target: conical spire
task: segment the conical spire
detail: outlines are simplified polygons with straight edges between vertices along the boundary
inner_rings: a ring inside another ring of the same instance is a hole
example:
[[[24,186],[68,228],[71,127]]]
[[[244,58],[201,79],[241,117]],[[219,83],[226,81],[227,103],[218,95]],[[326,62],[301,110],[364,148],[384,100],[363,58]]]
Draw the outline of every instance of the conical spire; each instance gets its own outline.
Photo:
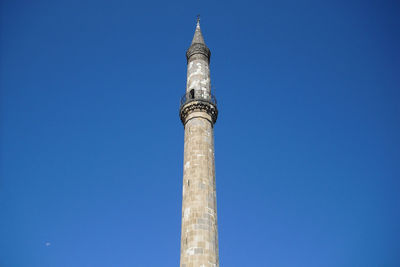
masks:
[[[197,21],[197,23],[196,28],[192,42],[186,53],[186,57],[189,63],[189,58],[194,55],[197,54],[203,54],[207,59],[209,63],[210,59],[211,53],[209,49],[206,45],[204,41],[203,35],[202,35],[200,27],[200,20],[198,16]]]
[[[198,43],[205,44],[203,36],[201,32],[200,25],[200,20],[198,16],[197,20],[197,24],[193,39],[191,44],[194,45],[192,44]]]

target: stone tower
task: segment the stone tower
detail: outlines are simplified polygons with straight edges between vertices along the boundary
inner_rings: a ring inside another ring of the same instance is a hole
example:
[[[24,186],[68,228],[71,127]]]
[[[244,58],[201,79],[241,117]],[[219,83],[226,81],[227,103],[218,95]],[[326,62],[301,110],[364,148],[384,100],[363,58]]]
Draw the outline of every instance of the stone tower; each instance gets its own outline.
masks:
[[[180,267],[219,267],[217,220],[216,191],[214,157],[214,147],[213,126],[217,119],[218,112],[215,97],[211,94],[210,73],[209,66],[211,53],[204,41],[198,20],[194,36],[191,45],[186,52],[187,64],[187,77],[186,94],[181,98],[180,117],[185,129],[184,152],[183,188],[182,211],[181,248]]]

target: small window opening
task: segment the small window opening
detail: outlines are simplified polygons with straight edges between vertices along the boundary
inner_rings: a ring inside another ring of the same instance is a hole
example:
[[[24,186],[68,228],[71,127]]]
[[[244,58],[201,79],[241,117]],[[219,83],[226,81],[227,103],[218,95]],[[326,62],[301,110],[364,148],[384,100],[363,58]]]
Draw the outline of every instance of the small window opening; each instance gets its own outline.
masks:
[[[195,93],[193,88],[192,90],[191,88],[190,93],[190,99],[194,99],[194,93]]]

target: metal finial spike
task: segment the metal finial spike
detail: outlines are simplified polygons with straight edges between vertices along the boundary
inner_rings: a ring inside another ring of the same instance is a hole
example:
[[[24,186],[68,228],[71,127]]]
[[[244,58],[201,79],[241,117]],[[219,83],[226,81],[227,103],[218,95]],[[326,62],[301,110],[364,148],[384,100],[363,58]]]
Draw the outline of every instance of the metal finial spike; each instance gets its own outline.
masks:
[[[197,43],[205,44],[204,41],[204,39],[201,32],[200,25],[200,15],[197,15],[197,24],[195,28],[195,31],[194,36],[192,42],[192,44]]]

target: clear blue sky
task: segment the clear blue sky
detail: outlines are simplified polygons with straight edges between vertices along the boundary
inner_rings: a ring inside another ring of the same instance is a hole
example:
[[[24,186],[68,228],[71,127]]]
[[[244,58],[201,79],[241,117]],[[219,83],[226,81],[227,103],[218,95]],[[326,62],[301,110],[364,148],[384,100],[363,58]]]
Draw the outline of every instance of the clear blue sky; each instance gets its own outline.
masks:
[[[1,267],[173,267],[179,264],[183,143],[183,128],[178,116],[179,100],[186,88],[186,53],[195,29],[195,15],[201,13],[203,34],[211,52],[211,80],[219,102],[220,116],[215,128],[216,166],[221,267],[291,267],[295,266],[314,267],[400,267],[400,104],[400,5],[398,1],[296,1],[104,1],[100,0],[40,1],[2,0],[1,5],[0,75],[1,101],[0,259]]]

